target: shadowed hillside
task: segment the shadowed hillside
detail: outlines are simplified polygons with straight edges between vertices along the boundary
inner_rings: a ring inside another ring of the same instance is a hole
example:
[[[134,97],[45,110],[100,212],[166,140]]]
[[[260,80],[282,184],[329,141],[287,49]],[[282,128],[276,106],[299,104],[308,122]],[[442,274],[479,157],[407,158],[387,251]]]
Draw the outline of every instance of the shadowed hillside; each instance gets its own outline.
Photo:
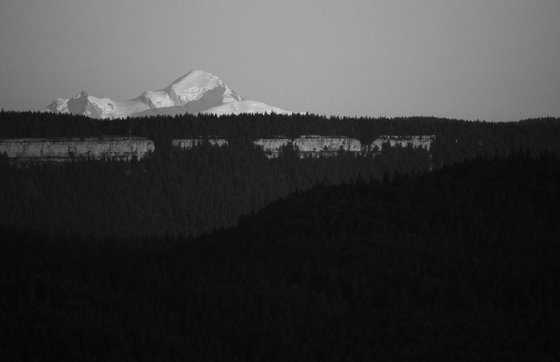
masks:
[[[361,181],[335,186],[322,186],[278,200],[258,213],[243,218],[236,228],[216,232],[196,239],[167,237],[130,240],[50,237],[2,230],[0,259],[4,295],[0,301],[0,357],[4,360],[38,359],[143,360],[400,360],[555,360],[558,356],[554,338],[560,334],[559,256],[560,224],[560,159],[549,154],[533,159],[519,152],[505,159],[475,160],[417,176],[395,176],[393,180]]]

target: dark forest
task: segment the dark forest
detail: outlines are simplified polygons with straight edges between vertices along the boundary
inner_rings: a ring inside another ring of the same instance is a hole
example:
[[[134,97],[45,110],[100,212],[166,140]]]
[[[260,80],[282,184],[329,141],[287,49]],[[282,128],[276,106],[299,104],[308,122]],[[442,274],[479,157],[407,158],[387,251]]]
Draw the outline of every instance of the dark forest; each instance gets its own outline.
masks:
[[[556,360],[560,321],[559,265],[560,249],[560,120],[550,118],[507,123],[471,122],[423,117],[391,119],[328,118],[312,115],[154,117],[103,122],[82,117],[32,113],[1,112],[0,138],[43,137],[103,137],[109,135],[137,135],[155,140],[156,152],[142,161],[125,162],[84,160],[60,164],[14,164],[6,158],[0,159],[0,360],[170,361],[319,360],[348,361],[377,360]],[[343,135],[370,142],[380,135],[437,135],[430,150],[386,146],[376,156],[360,157],[344,153],[336,157],[301,159],[288,147],[278,159],[268,159],[250,143],[255,138],[298,134]],[[231,140],[227,148],[205,145],[184,152],[169,148],[171,138],[217,136]]]

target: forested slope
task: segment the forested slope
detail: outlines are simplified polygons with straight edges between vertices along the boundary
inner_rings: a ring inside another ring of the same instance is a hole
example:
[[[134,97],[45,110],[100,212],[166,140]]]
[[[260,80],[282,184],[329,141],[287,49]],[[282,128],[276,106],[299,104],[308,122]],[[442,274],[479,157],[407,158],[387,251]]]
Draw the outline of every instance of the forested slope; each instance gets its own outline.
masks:
[[[553,154],[534,158],[518,153],[504,159],[478,159],[417,176],[397,176],[392,180],[364,180],[336,186],[319,186],[277,201],[256,214],[244,217],[237,228],[222,230],[196,239],[180,238],[106,239],[51,237],[8,230],[1,230],[0,275],[3,294],[0,300],[0,359],[5,360],[110,360],[416,360],[555,360],[559,357],[556,340],[560,332],[559,258],[560,222],[560,159]]]
[[[25,112],[0,112],[0,138],[21,137],[79,137],[140,136],[155,140],[156,153],[141,162],[76,162],[66,165],[39,165],[15,166],[0,158],[0,225],[60,235],[80,234],[94,236],[140,236],[169,234],[196,235],[218,228],[235,225],[239,217],[255,211],[275,200],[298,190],[305,190],[318,183],[333,184],[388,175],[433,169],[481,156],[507,155],[513,151],[523,149],[534,157],[546,151],[560,152],[560,121],[553,118],[498,124],[420,117],[385,119],[324,117],[315,115],[269,115],[149,117],[107,121],[100,121],[80,116]],[[435,135],[435,140],[428,153],[425,149],[399,148],[386,149],[375,157],[355,157],[347,153],[331,159],[299,159],[289,151],[279,160],[269,160],[252,144],[256,138],[278,136],[295,137],[307,134],[350,136],[369,144],[380,135]],[[204,137],[223,137],[229,141],[229,146],[222,149],[202,147],[180,153],[170,147],[172,139]]]
[[[335,158],[309,159],[300,160],[296,153],[288,151],[283,157],[275,160],[268,160],[262,151],[252,147],[212,147],[207,145],[188,151],[176,151],[166,156],[155,156],[139,162],[80,161],[60,165],[40,164],[24,166],[13,166],[6,160],[0,162],[0,225],[58,235],[117,236],[126,237],[170,234],[197,235],[217,228],[234,226],[239,218],[297,190],[305,190],[318,183],[333,184],[352,181],[358,178],[381,178],[384,173],[391,174],[396,170],[404,173],[430,169],[430,156],[425,150],[393,149],[376,158],[360,158],[346,153]]]

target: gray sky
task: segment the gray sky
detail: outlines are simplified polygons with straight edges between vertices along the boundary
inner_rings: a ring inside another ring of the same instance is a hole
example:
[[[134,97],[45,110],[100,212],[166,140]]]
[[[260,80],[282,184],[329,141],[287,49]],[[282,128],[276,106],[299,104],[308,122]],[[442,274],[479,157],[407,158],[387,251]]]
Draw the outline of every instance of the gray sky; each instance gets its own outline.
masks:
[[[244,98],[258,100],[289,110],[323,114],[383,116],[432,115],[466,119],[511,120],[548,115],[560,117],[560,0],[180,0],[1,0],[0,8],[0,107],[13,110],[42,109],[55,98],[72,96],[84,89],[92,95],[121,99],[134,98],[145,90],[162,88],[193,68],[215,73]]]

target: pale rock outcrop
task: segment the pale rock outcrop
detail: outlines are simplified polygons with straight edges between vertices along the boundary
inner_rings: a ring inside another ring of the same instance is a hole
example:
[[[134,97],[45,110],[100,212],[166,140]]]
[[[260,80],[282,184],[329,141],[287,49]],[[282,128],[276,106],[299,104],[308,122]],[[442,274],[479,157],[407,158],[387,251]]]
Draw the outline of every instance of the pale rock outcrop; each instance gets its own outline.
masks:
[[[0,154],[5,154],[10,160],[19,161],[57,162],[68,161],[78,159],[90,159],[99,160],[103,159],[114,160],[124,160],[129,161],[134,158],[139,159],[143,159],[149,152],[154,152],[155,148],[153,141],[145,138],[137,137],[117,137],[113,138],[34,138],[12,139],[0,139]]]
[[[282,148],[289,145],[293,142],[293,139],[287,138],[281,136],[277,136],[279,137],[271,138],[259,139],[253,142],[253,144],[262,149],[268,158],[274,158],[278,157]]]
[[[282,137],[255,140],[254,144],[263,149],[268,158],[274,158],[278,157],[282,148],[289,145],[293,146],[300,157],[309,157],[334,156],[342,152],[360,153],[363,149],[359,140],[343,136],[328,136],[304,135],[294,139]]]
[[[414,135],[410,136],[396,135],[382,135],[373,141],[369,148],[369,152],[376,152],[381,150],[384,144],[389,144],[390,147],[394,147],[399,146],[404,148],[405,147],[411,146],[414,148],[422,148],[428,151],[430,150],[432,142],[435,140],[435,135]]]
[[[172,140],[172,146],[177,148],[184,149],[191,149],[197,146],[200,146],[206,143],[210,144],[212,146],[223,147],[228,146],[229,142],[227,140],[220,138],[195,138],[193,139],[176,139]]]
[[[330,137],[311,135],[306,136],[301,136],[293,140],[293,145],[303,154],[316,154],[318,155],[337,154],[342,151],[357,153],[362,151],[361,142],[357,139],[341,136],[328,136]]]
[[[154,152],[155,148],[153,141],[138,137],[114,137],[112,138],[51,138],[0,139],[0,155],[5,154],[9,159],[17,161],[66,161],[76,159],[89,159],[130,160],[134,158],[141,159],[145,157],[147,153]],[[268,158],[278,158],[283,147],[290,146],[299,154],[300,158],[309,157],[316,157],[335,156],[342,152],[349,152],[355,154],[374,154],[382,149],[383,145],[387,144],[391,147],[405,147],[422,148],[429,151],[432,143],[435,139],[435,135],[416,135],[412,136],[384,135],[379,137],[369,145],[362,145],[359,140],[343,136],[328,136],[305,135],[295,138],[289,138],[281,136],[270,138],[265,138],[254,141],[254,145],[262,149]],[[221,138],[213,138],[200,137],[189,139],[172,139],[172,146],[183,149],[189,149],[207,143],[213,146],[221,147],[228,146],[228,140]]]

